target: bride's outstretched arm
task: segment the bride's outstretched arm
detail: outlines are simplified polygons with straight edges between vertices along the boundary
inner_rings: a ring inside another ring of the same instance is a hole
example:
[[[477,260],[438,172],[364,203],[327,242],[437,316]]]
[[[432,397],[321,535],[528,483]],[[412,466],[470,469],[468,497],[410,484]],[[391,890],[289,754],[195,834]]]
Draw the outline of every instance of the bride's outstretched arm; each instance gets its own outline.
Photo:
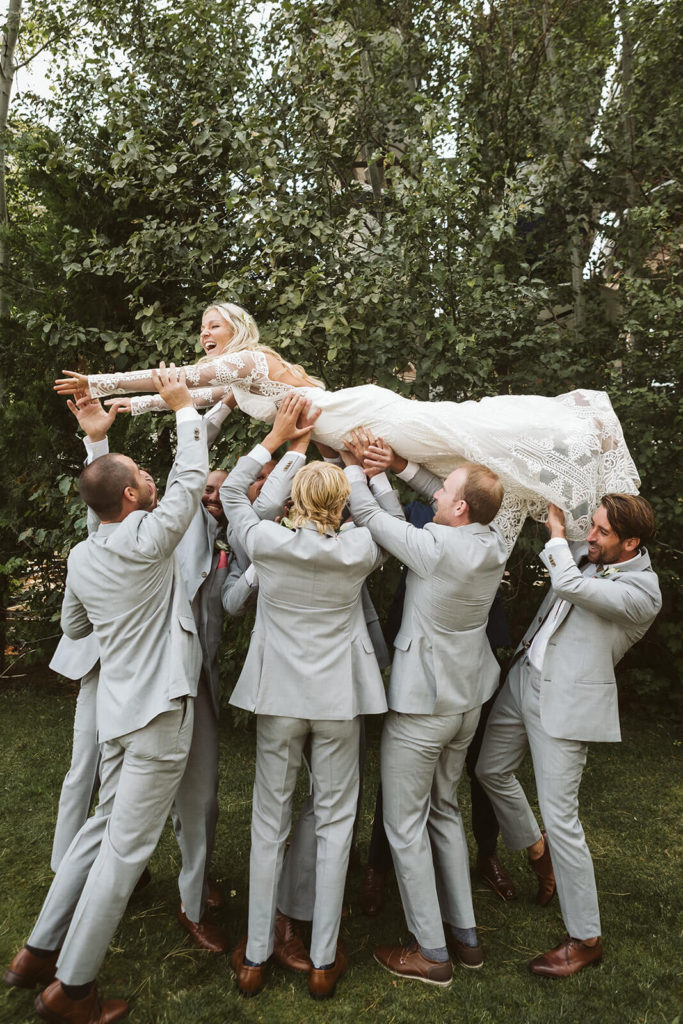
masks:
[[[104,400],[106,406],[116,406],[118,412],[127,412],[134,416],[150,412],[162,412],[169,411],[170,407],[164,402],[160,395],[147,395],[143,396],[133,396],[129,398],[117,397]],[[192,402],[195,409],[209,408],[224,399],[232,398],[232,388],[224,386],[211,388],[198,388],[190,391]],[[236,406],[233,398],[228,404],[228,412]]]
[[[84,390],[94,397],[101,397],[138,392],[151,392],[155,391],[152,375],[152,368],[144,370],[107,374],[84,375],[73,371],[63,370],[65,376],[55,382],[54,390],[62,394],[69,394]],[[253,350],[241,350],[206,361],[177,368],[184,371],[189,389],[212,387],[226,387],[235,381],[260,372]]]

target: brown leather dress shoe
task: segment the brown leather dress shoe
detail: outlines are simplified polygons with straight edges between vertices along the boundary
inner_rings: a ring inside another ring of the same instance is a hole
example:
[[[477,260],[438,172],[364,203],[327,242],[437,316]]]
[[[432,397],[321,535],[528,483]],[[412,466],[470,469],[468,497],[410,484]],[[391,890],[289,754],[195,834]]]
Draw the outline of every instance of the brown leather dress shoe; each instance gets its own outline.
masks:
[[[483,953],[480,945],[470,946],[456,938],[452,933],[449,927],[445,924],[444,929],[446,937],[446,944],[454,959],[459,965],[469,969],[477,969],[482,967],[484,963]]]
[[[502,899],[508,901],[515,899],[517,895],[515,885],[498,858],[497,853],[495,852],[489,856],[479,855],[477,859],[477,866],[480,876],[486,885]]]
[[[385,877],[384,873],[379,872],[370,867],[367,867],[362,882],[359,897],[359,905],[362,913],[372,917],[377,916],[381,910],[383,906],[384,883]]]
[[[578,939],[567,937],[564,941],[550,951],[532,960],[529,965],[531,972],[541,976],[555,978],[564,978],[576,973],[590,965],[596,966],[603,957],[603,949],[600,937],[592,947]]]
[[[414,940],[406,947],[385,945],[377,947],[374,951],[374,959],[389,972],[397,976],[447,988],[452,983],[452,966],[450,961],[443,962],[431,960],[424,956],[417,942]]]
[[[180,906],[178,910],[178,920],[181,925],[189,934],[197,946],[209,952],[220,954],[229,952],[229,944],[226,935],[218,925],[208,920],[206,913],[199,922],[191,921]]]
[[[556,886],[554,874],[549,847],[547,833],[543,831],[542,836],[544,843],[544,850],[542,855],[536,859],[529,858],[529,864],[538,877],[539,881],[537,896],[537,903],[541,906],[546,906],[550,901],[555,892]]]
[[[65,994],[60,982],[56,980],[37,997],[34,1005],[38,1015],[52,1024],[112,1024],[126,1016],[129,1011],[129,1004],[123,1000],[107,1000],[100,1004],[95,983],[85,998],[78,1000],[71,999]]]
[[[13,959],[11,963],[4,973],[3,980],[6,985],[14,987],[30,989],[39,984],[43,986],[48,985],[54,980],[58,955],[58,950],[48,957],[39,957],[29,951],[26,947],[22,947]]]
[[[254,966],[246,965],[244,962],[246,951],[247,938],[245,935],[240,941],[232,956],[232,966],[235,971],[238,991],[243,996],[249,998],[257,995],[264,987],[267,962]]]
[[[334,994],[338,980],[345,971],[348,963],[346,954],[340,943],[338,942],[335,961],[332,967],[325,969],[312,967],[309,976],[309,993],[313,999],[322,1000],[331,998]]]
[[[283,968],[307,974],[311,971],[312,963],[293,920],[278,911],[275,918],[273,958]]]

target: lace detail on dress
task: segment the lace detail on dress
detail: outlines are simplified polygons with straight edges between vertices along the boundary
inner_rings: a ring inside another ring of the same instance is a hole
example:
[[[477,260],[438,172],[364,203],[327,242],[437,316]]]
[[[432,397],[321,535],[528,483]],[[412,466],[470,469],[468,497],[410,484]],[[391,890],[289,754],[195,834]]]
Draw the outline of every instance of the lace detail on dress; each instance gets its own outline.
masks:
[[[170,407],[163,400],[159,394],[144,396],[135,396],[131,398],[131,415],[135,416],[150,412],[157,412],[170,411]],[[210,408],[231,389],[227,387],[223,388],[199,388],[191,391],[192,404],[195,409]]]

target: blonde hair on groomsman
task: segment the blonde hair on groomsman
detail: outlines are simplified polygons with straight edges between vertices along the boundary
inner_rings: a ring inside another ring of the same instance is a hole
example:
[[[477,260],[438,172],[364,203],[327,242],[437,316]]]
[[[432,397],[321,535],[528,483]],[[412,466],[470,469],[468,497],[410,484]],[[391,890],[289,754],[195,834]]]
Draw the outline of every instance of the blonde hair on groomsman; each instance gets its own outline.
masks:
[[[337,530],[340,524],[342,512],[350,493],[350,485],[344,472],[336,465],[318,461],[309,463],[298,471],[293,480],[291,496],[293,502],[289,518],[296,528],[308,521],[313,522],[319,533],[326,534],[330,529]]]

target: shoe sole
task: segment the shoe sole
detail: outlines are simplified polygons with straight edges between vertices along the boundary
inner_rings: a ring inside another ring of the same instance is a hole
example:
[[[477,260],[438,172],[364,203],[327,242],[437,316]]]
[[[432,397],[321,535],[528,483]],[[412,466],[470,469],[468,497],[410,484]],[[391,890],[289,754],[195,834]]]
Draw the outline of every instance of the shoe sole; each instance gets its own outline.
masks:
[[[34,1000],[34,1007],[38,1016],[52,1024],[63,1024],[65,1018],[61,1015],[56,1014],[46,1007],[44,1003],[41,994]],[[125,1011],[118,1016],[110,1019],[110,1024],[115,1024],[116,1021],[122,1020],[127,1017],[130,1011],[130,1006]]]
[[[445,988],[452,985],[453,977],[446,981],[442,981],[425,977],[421,975],[413,974],[397,971],[381,961],[373,953],[373,958],[383,969],[395,976],[408,980],[414,980],[439,987]]]
[[[568,974],[560,974],[552,973],[544,974],[534,970],[531,964],[529,964],[529,971],[535,976],[550,980],[562,980],[580,973],[583,970],[588,967],[597,967],[601,965],[602,961],[602,956],[600,958],[589,962],[577,970]]]
[[[41,984],[49,985],[51,981],[43,982],[39,979],[30,979],[24,975],[18,974],[8,969],[3,973],[3,983],[9,987],[21,988],[27,990],[32,989]]]
[[[462,960],[455,957],[454,962],[459,966],[468,970],[476,970],[481,969],[484,965],[484,960],[482,959],[479,963],[473,964],[467,963]]]

